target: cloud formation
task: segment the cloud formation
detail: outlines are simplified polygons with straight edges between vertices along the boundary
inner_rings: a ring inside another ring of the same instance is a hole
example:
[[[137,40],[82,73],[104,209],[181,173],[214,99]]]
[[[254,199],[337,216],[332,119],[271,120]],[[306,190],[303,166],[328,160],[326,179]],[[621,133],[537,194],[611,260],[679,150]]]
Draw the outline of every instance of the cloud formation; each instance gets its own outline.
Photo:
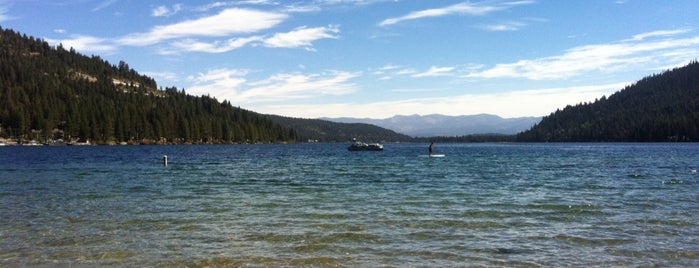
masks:
[[[676,30],[674,31],[658,31],[640,34],[629,39],[607,44],[600,44],[580,46],[567,50],[565,54],[535,59],[521,60],[511,63],[502,63],[486,69],[470,73],[467,77],[480,78],[521,78],[533,80],[564,79],[596,71],[603,72],[624,69],[643,64],[656,62],[661,65],[676,65],[690,60],[681,55],[697,55],[696,51],[685,53],[687,49],[692,49],[699,44],[699,37],[655,39],[653,37],[669,37],[687,32],[687,30]]]
[[[321,39],[329,38],[334,39],[338,39],[337,33],[339,33],[339,27],[332,25],[325,27],[319,27],[313,28],[301,27],[286,33],[278,33],[264,41],[265,46],[269,47],[284,48],[292,48],[303,47],[308,48],[312,47],[312,42]]]
[[[649,38],[656,37],[674,36],[675,35],[682,34],[690,32],[690,30],[688,29],[680,29],[676,30],[662,30],[650,32],[635,35],[630,39],[626,41],[641,41]]]
[[[86,51],[104,53],[108,54],[117,51],[118,47],[112,44],[105,39],[90,36],[78,35],[72,35],[71,38],[59,40],[53,39],[44,39],[49,43],[59,45],[57,44],[61,44],[64,48],[72,48],[78,51],[84,52]]]
[[[533,1],[514,1],[510,2],[489,4],[465,2],[441,8],[438,8],[415,11],[403,16],[386,19],[379,23],[379,26],[388,26],[410,20],[414,20],[428,18],[445,16],[450,15],[470,15],[472,16],[485,15],[492,12],[504,10],[513,6],[529,4],[533,3]]]
[[[417,73],[410,76],[417,78],[424,77],[431,77],[444,76],[451,75],[451,72],[456,68],[452,67],[439,67],[433,66],[427,71],[422,73]]]
[[[159,6],[155,8],[151,11],[151,16],[156,17],[170,16],[174,15],[183,9],[183,5],[181,4],[176,4],[171,7],[172,8],[165,6]]]
[[[199,41],[195,39],[186,39],[172,42],[169,48],[161,51],[162,54],[178,54],[182,52],[194,52],[217,53],[223,53],[243,47],[251,43],[262,40],[262,38],[258,36],[251,36],[253,37],[237,38],[233,38],[223,41],[216,41],[209,43]]]
[[[482,29],[484,29],[483,30],[496,32],[509,31],[515,31],[519,30],[523,27],[527,25],[526,24],[522,22],[511,21],[511,22],[502,23],[496,24],[492,24],[482,25],[478,27]]]
[[[217,37],[226,36],[233,34],[245,34],[252,33],[271,28],[286,19],[288,15],[281,13],[235,8],[228,8],[215,15],[198,19],[189,20],[169,25],[155,26],[149,32],[132,34],[118,40],[118,42],[125,45],[140,46],[152,45],[163,41],[177,38],[197,36]]]
[[[337,39],[339,31],[338,26],[329,26],[325,27],[317,27],[313,28],[301,27],[289,32],[281,33],[277,33],[270,37],[266,37],[259,35],[245,37],[233,38],[221,41],[205,42],[190,38],[174,41],[169,44],[170,47],[159,52],[162,54],[177,54],[185,52],[222,53],[241,48],[247,45],[256,45],[260,44],[272,48],[303,48],[307,50],[313,50],[313,42],[322,39]]]
[[[312,74],[292,73],[286,73],[278,74],[261,81],[250,83],[251,87],[240,95],[243,99],[250,100],[256,103],[263,102],[283,102],[294,99],[307,99],[317,97],[323,95],[343,95],[356,91],[356,86],[349,81],[359,74],[345,71],[329,71],[325,72]]]
[[[284,102],[295,99],[308,99],[324,95],[342,95],[351,93],[356,91],[356,86],[351,83],[352,78],[359,77],[359,73],[343,71],[329,71],[309,74],[299,73],[279,73],[258,81],[249,81],[246,77],[250,72],[246,70],[224,69],[216,69],[189,79],[195,83],[190,93],[211,94],[233,102],[250,104],[261,103],[273,103]]]
[[[99,11],[104,9],[112,5],[118,1],[119,0],[104,0],[106,1],[102,1],[99,5],[92,9],[93,12]]]
[[[145,32],[128,34],[119,38],[111,39],[92,37],[82,35],[71,39],[57,40],[49,40],[54,44],[61,43],[81,51],[100,52],[112,52],[123,46],[150,46],[160,44],[158,54],[168,55],[190,52],[213,53],[222,53],[241,48],[248,45],[275,48],[302,48],[313,52],[313,42],[322,39],[338,39],[340,30],[338,25],[331,25],[320,27],[314,27],[300,26],[288,32],[278,32],[270,35],[262,32],[271,29],[289,18],[287,13],[238,8],[227,8],[214,15],[179,22],[167,25],[156,26]],[[171,7],[163,6],[156,7],[151,12],[152,16],[157,17],[173,15],[184,9],[180,3]],[[220,5],[212,4],[206,8],[228,5],[220,2]]]
[[[5,1],[0,1],[0,23],[11,19],[12,17],[6,13],[8,13],[8,8],[6,5]]]

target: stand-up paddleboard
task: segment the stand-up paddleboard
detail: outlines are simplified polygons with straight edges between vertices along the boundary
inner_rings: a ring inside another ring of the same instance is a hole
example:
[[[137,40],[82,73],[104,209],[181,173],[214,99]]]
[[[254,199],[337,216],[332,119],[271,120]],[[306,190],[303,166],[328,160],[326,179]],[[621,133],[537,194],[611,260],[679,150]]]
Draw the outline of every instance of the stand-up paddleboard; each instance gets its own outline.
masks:
[[[443,154],[433,154],[431,155],[420,155],[417,157],[433,158],[441,158],[446,156]]]

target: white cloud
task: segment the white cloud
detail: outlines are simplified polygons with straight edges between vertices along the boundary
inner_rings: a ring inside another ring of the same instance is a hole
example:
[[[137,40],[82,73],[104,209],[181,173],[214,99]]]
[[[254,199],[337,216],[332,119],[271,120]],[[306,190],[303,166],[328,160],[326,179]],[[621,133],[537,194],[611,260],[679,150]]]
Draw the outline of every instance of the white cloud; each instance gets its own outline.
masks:
[[[265,80],[256,82],[250,84],[251,88],[240,95],[242,99],[254,102],[269,102],[284,101],[292,99],[305,99],[317,97],[323,95],[343,95],[356,91],[355,84],[348,83],[351,79],[357,77],[357,73],[342,71],[331,71],[327,72],[314,74],[303,74],[299,73],[285,74],[277,74]]]
[[[681,29],[679,30],[662,30],[645,33],[635,35],[630,39],[626,41],[642,41],[642,40],[654,37],[671,36],[686,33],[691,31],[688,29]]]
[[[240,69],[222,69],[213,69],[206,72],[208,73],[201,73],[196,77],[189,78],[195,82],[195,83],[200,84],[214,85],[223,87],[228,88],[236,88],[247,80],[243,78],[250,72],[248,70]]]
[[[151,16],[156,17],[171,16],[177,13],[182,10],[183,6],[182,4],[175,4],[170,8],[166,6],[159,6],[155,8],[151,11]]]
[[[399,66],[391,64],[387,64],[382,67],[372,70],[371,72],[373,75],[380,76],[376,79],[381,80],[389,80],[393,79],[392,73],[396,71],[396,70],[400,68]]]
[[[322,10],[323,9],[319,6],[315,5],[293,5],[293,4],[285,7],[283,10],[288,13],[299,13],[318,12]]]
[[[564,79],[596,71],[605,72],[631,68],[633,66],[639,66],[651,63],[661,66],[669,65],[671,59],[673,64],[686,62],[699,56],[695,54],[686,54],[681,60],[676,57],[668,58],[667,54],[678,55],[672,51],[682,51],[699,45],[699,37],[656,40],[645,40],[652,37],[676,35],[687,31],[681,30],[679,31],[660,31],[637,35],[634,38],[614,43],[580,46],[567,50],[564,54],[560,55],[528,60],[522,60],[511,63],[497,64],[493,67],[484,70],[480,70],[470,73],[467,77],[488,78],[523,78],[533,80],[556,79]]]
[[[417,73],[410,76],[413,77],[418,78],[425,77],[429,77],[444,76],[451,75],[451,72],[456,68],[452,67],[440,67],[432,66],[428,71],[421,73]]]
[[[419,11],[415,11],[403,16],[386,19],[379,23],[379,26],[387,26],[410,20],[444,16],[456,14],[465,15],[484,15],[489,13],[506,9],[513,6],[533,3],[533,1],[513,1],[502,3],[489,5],[485,4],[465,2],[441,8],[428,9]]]
[[[257,36],[251,36],[253,37],[239,38],[234,38],[224,41],[225,42],[217,41],[211,43],[201,42],[194,39],[188,39],[177,41],[171,43],[171,48],[161,51],[162,54],[178,54],[182,52],[194,52],[217,53],[222,53],[237,49],[253,42],[262,40],[262,38]]]
[[[395,72],[396,75],[411,75],[416,73],[418,72],[414,69],[410,68],[405,68],[407,69],[402,69]]]
[[[168,7],[166,6],[159,6],[151,11],[151,16],[157,17],[166,16],[170,11]]]
[[[199,40],[193,37],[217,37],[235,34],[242,34],[256,32],[270,28],[280,23],[287,18],[286,14],[245,9],[231,8],[212,16],[172,24],[153,27],[149,32],[132,34],[113,40],[84,36],[79,36],[73,39],[59,40],[53,40],[55,44],[62,43],[66,46],[73,46],[76,50],[99,52],[111,52],[117,50],[118,45],[145,46],[176,39],[159,50],[159,54],[168,55],[187,52],[222,53],[240,48],[253,43],[261,44],[267,47],[280,48],[304,48],[308,50],[313,50],[313,41],[327,38],[338,39],[339,27],[335,25],[314,28],[300,27],[288,32],[275,34],[268,38],[258,35],[230,38],[226,40],[204,41]],[[163,6],[153,10],[153,16],[163,16],[181,9],[181,5],[177,4],[171,9]]]
[[[327,27],[308,28],[302,27],[286,33],[278,33],[267,39],[261,36],[253,36],[238,38],[232,38],[225,41],[204,42],[190,38],[171,42],[169,48],[160,51],[161,54],[178,54],[184,52],[222,53],[241,48],[247,45],[257,43],[263,43],[266,47],[283,48],[293,48],[302,47],[312,51],[312,42],[324,38],[338,38],[335,34],[339,31],[336,26],[329,26]]]
[[[250,105],[256,103],[274,102],[275,103],[288,101],[294,99],[306,99],[313,98],[323,95],[342,95],[356,91],[356,86],[349,81],[358,76],[358,73],[342,71],[331,71],[313,74],[293,73],[285,73],[277,74],[263,80],[255,81],[249,81],[246,77],[250,72],[243,70],[216,69],[190,79],[195,83],[190,93],[210,94],[218,98],[225,99],[242,106]]]
[[[72,35],[71,38],[58,40],[59,39],[44,39],[49,43],[55,46],[61,43],[63,47],[67,49],[72,48],[82,53],[111,53],[117,50],[119,48],[111,43],[108,39],[99,38],[90,36],[80,35]]]
[[[359,6],[368,5],[381,2],[396,2],[399,0],[316,0],[314,2],[320,5],[355,5]]]
[[[13,17],[9,15],[8,14],[8,4],[5,3],[5,1],[0,1],[0,23],[13,19]]]
[[[312,47],[312,42],[321,39],[329,38],[334,39],[338,38],[337,34],[339,30],[338,26],[332,25],[325,27],[310,28],[302,27],[286,33],[278,33],[264,41],[265,46],[269,47],[286,48],[293,48],[304,47],[308,49]]]
[[[193,8],[194,11],[203,12],[209,11],[209,10],[223,7],[238,6],[243,6],[247,5],[249,6],[253,5],[264,6],[276,6],[280,4],[276,1],[272,0],[250,0],[246,1],[220,1],[214,2],[196,7]]]
[[[523,27],[527,25],[526,24],[521,22],[508,22],[506,23],[494,24],[482,25],[478,28],[480,28],[487,31],[492,31],[496,32],[503,31],[515,31],[519,30]]]
[[[270,28],[278,24],[287,18],[286,14],[247,9],[231,8],[226,9],[215,15],[198,19],[189,20],[173,24],[153,27],[149,32],[133,34],[127,36],[120,39],[119,42],[126,45],[141,46],[156,44],[165,40],[185,37],[198,36],[226,36],[232,34],[251,33]]]
[[[169,72],[150,72],[146,71],[140,73],[155,79],[157,81],[164,81],[175,82],[179,81],[178,77],[175,73]],[[165,85],[168,86],[173,86],[171,85]]]
[[[400,68],[401,67],[393,64],[387,64],[380,68],[380,70],[384,71],[393,70]]]
[[[374,75],[379,76],[378,80],[390,80],[396,77],[400,76],[404,77],[408,76],[412,78],[444,77],[445,76],[455,76],[456,67],[445,67],[431,66],[428,70],[419,72],[412,68],[406,68],[401,66],[389,64],[379,68],[370,73]]]
[[[392,64],[388,64],[374,70],[373,73],[373,74],[377,75],[381,75],[386,73],[387,72],[395,70],[401,67]]]
[[[267,0],[248,0],[244,1],[237,1],[236,4],[241,5],[275,5],[279,4],[275,1]]]
[[[231,100],[236,100],[235,96],[238,96],[238,91],[246,82],[245,76],[249,73],[247,70],[233,69],[214,69],[209,71],[206,73],[201,73],[195,77],[189,77],[188,80],[192,81],[196,84],[186,91],[188,94],[197,95],[210,95],[220,100],[226,99]]]
[[[219,2],[214,2],[209,4],[208,4],[195,8],[196,11],[204,12],[212,9],[221,7],[233,5],[231,3]]]
[[[102,1],[99,5],[92,9],[93,12],[99,11],[108,7],[112,5],[118,1],[119,0],[105,0],[107,1]]]

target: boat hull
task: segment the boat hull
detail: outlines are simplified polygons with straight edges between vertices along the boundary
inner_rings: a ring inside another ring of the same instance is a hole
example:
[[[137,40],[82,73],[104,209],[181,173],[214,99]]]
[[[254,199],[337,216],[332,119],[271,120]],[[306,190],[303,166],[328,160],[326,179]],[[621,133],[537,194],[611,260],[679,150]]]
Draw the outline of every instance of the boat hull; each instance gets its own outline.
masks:
[[[349,151],[382,151],[383,149],[383,145],[379,144],[370,144],[360,143],[351,144],[348,148]]]

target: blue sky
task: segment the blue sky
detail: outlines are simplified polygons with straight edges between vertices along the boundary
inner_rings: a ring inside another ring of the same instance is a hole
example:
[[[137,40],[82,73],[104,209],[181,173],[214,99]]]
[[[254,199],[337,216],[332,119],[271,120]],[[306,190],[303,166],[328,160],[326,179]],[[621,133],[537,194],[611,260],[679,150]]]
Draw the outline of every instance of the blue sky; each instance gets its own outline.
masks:
[[[591,101],[614,92],[646,76],[684,65],[699,57],[699,1],[607,0],[572,1],[546,0],[479,1],[371,0],[330,0],[290,1],[258,0],[238,1],[42,0],[0,1],[0,26],[43,39],[53,45],[62,44],[87,55],[98,55],[114,64],[122,60],[141,73],[155,78],[160,87],[174,86],[194,95],[209,95],[256,112],[306,118],[331,117],[387,118],[396,115],[426,114],[465,115],[488,113],[504,117],[543,116],[567,105]]]

